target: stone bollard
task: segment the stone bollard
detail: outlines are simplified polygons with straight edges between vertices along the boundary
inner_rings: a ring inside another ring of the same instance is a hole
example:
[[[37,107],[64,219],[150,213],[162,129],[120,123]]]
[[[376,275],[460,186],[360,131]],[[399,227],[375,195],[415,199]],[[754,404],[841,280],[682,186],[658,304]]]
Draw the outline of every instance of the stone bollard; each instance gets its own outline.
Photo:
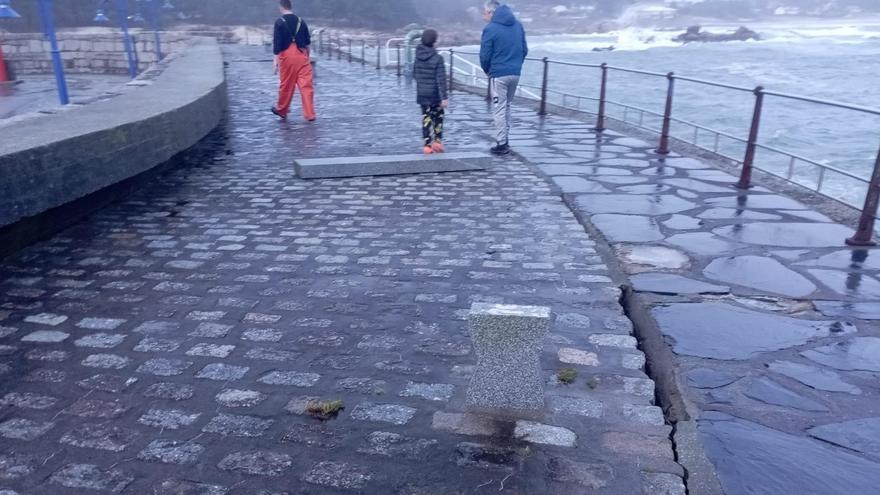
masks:
[[[540,358],[545,338],[549,331],[551,319],[551,308],[534,306],[520,306],[474,303],[469,314],[469,326],[477,358],[477,363],[467,392],[467,405],[469,409],[492,413],[498,411],[523,412],[541,411],[544,407],[544,394]]]

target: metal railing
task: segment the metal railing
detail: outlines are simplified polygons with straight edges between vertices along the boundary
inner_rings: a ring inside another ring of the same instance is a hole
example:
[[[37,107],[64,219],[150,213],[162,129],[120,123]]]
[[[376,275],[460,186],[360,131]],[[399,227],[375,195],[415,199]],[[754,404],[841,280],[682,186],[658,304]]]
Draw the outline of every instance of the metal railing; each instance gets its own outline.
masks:
[[[859,225],[855,235],[845,241],[852,246],[874,246],[873,236],[880,196],[880,151],[876,157],[873,172],[870,178],[761,142],[760,131],[766,97],[807,103],[880,117],[880,109],[768,90],[761,86],[752,88],[678,75],[672,72],[662,73],[605,64],[590,64],[530,57],[525,61],[541,63],[541,86],[522,83],[516,95],[537,101],[539,115],[546,115],[551,96],[560,98],[559,107],[595,115],[595,132],[604,132],[608,120],[660,135],[655,152],[662,155],[670,154],[670,139],[675,139],[733,162],[742,169],[735,187],[745,190],[751,188],[754,168],[861,210]],[[692,84],[752,95],[754,99],[751,114],[748,137],[741,137],[675,116],[673,112],[677,82]],[[610,76],[615,73],[628,74],[666,80],[666,94],[662,113],[607,98]],[[491,98],[491,82],[478,65],[465,57],[479,57],[478,53],[452,49],[443,49],[447,61],[451,88],[459,84],[474,89],[486,87],[486,97]],[[549,88],[550,68],[555,65],[599,71],[600,80],[596,96],[583,95]],[[867,188],[863,204],[827,191],[828,175],[836,175],[856,182]],[[788,163],[783,171],[761,166],[756,160],[758,150],[783,157]],[[398,76],[403,76],[400,40],[394,48],[390,39],[386,48],[387,66],[396,65]],[[798,179],[798,165],[803,165],[816,169],[819,173],[814,184]],[[722,139],[743,147],[742,155],[729,154],[721,148]],[[337,38],[336,48],[340,58],[346,49],[344,43]],[[673,125],[691,130],[684,135],[674,133]],[[381,68],[381,45],[377,42],[377,68]],[[596,104],[596,110],[585,109],[582,104],[584,100]],[[350,42],[348,48],[349,61],[353,55]],[[653,126],[645,120],[654,120],[659,125]],[[709,136],[709,142],[701,141],[701,136]]]

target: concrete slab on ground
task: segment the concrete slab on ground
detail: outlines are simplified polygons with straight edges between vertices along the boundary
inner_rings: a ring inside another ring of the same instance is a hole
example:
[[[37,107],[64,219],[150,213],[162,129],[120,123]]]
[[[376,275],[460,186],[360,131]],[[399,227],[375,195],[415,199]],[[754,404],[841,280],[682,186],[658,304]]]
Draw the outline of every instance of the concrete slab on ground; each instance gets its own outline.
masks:
[[[491,164],[491,157],[483,153],[471,152],[461,152],[427,155],[419,154],[321,158],[299,159],[295,161],[295,169],[297,176],[303,179],[334,178],[412,174],[484,170]]]

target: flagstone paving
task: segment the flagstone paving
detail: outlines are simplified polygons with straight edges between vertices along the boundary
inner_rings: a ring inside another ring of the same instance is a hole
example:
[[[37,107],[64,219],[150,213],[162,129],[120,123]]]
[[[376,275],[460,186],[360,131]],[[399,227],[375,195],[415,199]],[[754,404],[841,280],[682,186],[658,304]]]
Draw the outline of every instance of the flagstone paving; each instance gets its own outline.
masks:
[[[227,122],[187,154],[185,165],[123,201],[1,263],[0,274],[0,493],[267,494],[361,493],[438,494],[494,493],[531,494],[684,494],[683,469],[675,462],[667,426],[620,302],[620,294],[594,242],[546,179],[517,158],[495,160],[489,171],[306,181],[294,178],[293,158],[412,152],[418,149],[419,120],[411,86],[371,69],[321,59],[318,66],[318,123],[279,122],[267,112],[275,91],[270,63],[262,49],[239,47],[227,51],[231,106]],[[540,359],[548,398],[544,414],[521,421],[465,414],[466,390],[475,360],[465,320],[469,307],[477,302],[548,306],[557,317]],[[450,117],[448,147],[460,150],[483,150],[491,123],[480,98],[461,95]],[[308,413],[315,400],[342,400],[343,409],[321,421]],[[537,137],[540,120],[518,109],[526,123],[515,131],[517,138]],[[559,383],[555,374],[567,367],[577,372],[572,384]],[[586,127],[565,123],[558,128],[578,132]],[[678,200],[673,211],[690,206]]]

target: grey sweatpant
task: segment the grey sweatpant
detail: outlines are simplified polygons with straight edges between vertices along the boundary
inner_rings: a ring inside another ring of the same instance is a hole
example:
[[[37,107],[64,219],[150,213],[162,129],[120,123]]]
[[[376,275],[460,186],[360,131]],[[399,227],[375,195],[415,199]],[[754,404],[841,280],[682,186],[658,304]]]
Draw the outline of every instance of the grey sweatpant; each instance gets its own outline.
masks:
[[[503,76],[492,79],[493,83],[492,85],[494,112],[494,121],[497,133],[496,138],[498,144],[507,144],[511,122],[511,105],[514,99],[520,78],[519,76]]]

